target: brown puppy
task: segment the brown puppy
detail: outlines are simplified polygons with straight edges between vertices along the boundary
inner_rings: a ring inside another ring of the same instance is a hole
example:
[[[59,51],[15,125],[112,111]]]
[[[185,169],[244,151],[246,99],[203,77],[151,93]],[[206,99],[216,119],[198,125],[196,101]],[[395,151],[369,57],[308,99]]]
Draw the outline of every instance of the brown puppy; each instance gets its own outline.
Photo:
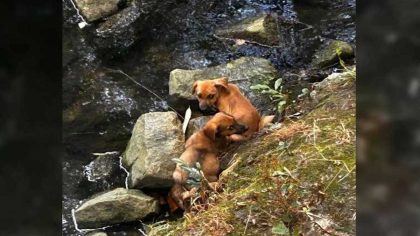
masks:
[[[245,96],[241,92],[237,85],[228,83],[228,79],[225,77],[212,80],[196,81],[193,85],[193,92],[198,99],[200,109],[204,110],[213,107],[217,107],[218,110],[232,115],[240,123],[248,126],[249,130],[241,135],[234,134],[229,137],[231,141],[239,141],[249,139],[252,134],[258,131],[273,120],[274,116],[269,116],[261,117],[257,110]]]
[[[187,164],[187,165],[192,166],[198,161],[200,164],[205,177],[211,184],[217,182],[219,171],[219,161],[217,157],[220,147],[228,143],[226,137],[233,134],[240,134],[248,130],[246,126],[238,124],[232,116],[222,112],[220,112],[210,119],[202,129],[195,133],[186,141],[185,150],[179,158]],[[173,174],[173,176],[175,183],[170,192],[170,196],[180,207],[184,209],[183,202],[191,193],[184,190],[184,186],[188,177],[188,173],[184,172],[178,164]]]

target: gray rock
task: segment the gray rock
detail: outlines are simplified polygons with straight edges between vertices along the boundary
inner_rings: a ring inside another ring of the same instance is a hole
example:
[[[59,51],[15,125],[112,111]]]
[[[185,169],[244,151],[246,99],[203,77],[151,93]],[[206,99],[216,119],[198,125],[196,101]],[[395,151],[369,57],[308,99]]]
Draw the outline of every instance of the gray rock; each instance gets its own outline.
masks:
[[[171,186],[173,183],[172,174],[175,168],[175,163],[170,159],[179,157],[182,153],[184,149],[184,136],[182,130],[182,125],[175,112],[152,112],[141,115],[137,121],[132,133],[132,136],[123,155],[122,161],[124,166],[130,170],[129,183],[129,187],[141,187],[162,188]]]
[[[188,125],[186,135],[186,139],[187,139],[193,134],[202,128],[212,117],[213,116],[202,116],[200,117],[194,118],[190,120]]]
[[[253,104],[260,112],[270,107],[270,100],[268,96],[249,89],[252,85],[261,84],[267,84],[279,77],[277,71],[271,64],[270,61],[262,58],[250,57],[243,57],[223,65],[201,69],[191,70],[176,69],[170,72],[169,87],[169,94],[173,96],[174,102],[185,103],[185,100],[196,100],[192,92],[192,85],[195,81],[200,80],[215,79],[219,77],[225,76],[229,77],[229,82],[238,85],[242,92]]]
[[[118,7],[121,1],[122,0],[108,0],[104,1],[92,0],[75,0],[75,3],[80,11],[85,17],[87,21],[91,22],[116,13],[118,11]]]
[[[99,24],[98,28],[96,30],[96,36],[99,36],[94,40],[98,47],[105,48],[127,48],[133,44],[139,37],[139,31],[142,29],[139,26],[140,11],[139,7],[135,4],[130,6],[111,16],[104,22]]]
[[[351,45],[348,43],[342,41],[334,40],[330,40],[319,50],[315,53],[314,57],[311,63],[313,67],[320,68],[326,67],[332,65],[337,62],[338,62],[337,50],[341,51],[340,58],[345,59],[352,57],[354,55],[354,51]]]
[[[216,35],[222,37],[241,39],[252,42],[256,42],[262,44],[272,46],[284,46],[285,40],[279,32],[279,22],[277,14],[262,14],[242,21],[236,24],[225,29],[221,29],[216,31]]]
[[[153,213],[158,213],[159,209],[159,205],[157,200],[142,193],[141,191],[133,189],[118,188],[113,190],[95,195],[86,201],[79,207],[75,210],[75,218],[79,228],[97,228],[120,223],[140,220]]]

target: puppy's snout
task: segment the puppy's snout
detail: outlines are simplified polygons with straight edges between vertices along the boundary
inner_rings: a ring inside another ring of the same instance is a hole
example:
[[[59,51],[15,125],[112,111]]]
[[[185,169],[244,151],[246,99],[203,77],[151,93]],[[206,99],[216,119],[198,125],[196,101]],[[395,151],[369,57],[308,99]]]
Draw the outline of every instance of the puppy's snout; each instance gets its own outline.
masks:
[[[208,107],[207,104],[203,103],[199,103],[199,108],[202,110],[207,110]]]

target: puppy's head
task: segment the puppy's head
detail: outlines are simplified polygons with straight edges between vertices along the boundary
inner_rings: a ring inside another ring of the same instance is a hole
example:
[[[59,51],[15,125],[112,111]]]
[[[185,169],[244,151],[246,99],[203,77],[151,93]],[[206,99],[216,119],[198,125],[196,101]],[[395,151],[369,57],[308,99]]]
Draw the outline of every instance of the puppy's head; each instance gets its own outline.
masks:
[[[208,121],[204,128],[204,133],[210,138],[214,140],[218,137],[223,137],[228,136],[234,134],[241,134],[247,131],[248,127],[244,125],[237,123],[235,119],[230,115],[223,112],[218,112],[213,118]]]
[[[211,80],[198,81],[194,82],[192,89],[193,94],[196,96],[199,102],[199,106],[201,110],[206,110],[215,106],[216,102],[217,101],[222,90],[228,91],[228,78],[226,77],[222,77],[217,79]]]

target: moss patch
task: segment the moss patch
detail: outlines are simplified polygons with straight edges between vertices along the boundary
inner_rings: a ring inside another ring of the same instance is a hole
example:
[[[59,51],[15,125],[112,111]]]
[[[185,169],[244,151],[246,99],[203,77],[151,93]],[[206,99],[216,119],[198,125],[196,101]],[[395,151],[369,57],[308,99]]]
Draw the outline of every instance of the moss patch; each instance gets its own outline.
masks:
[[[308,113],[298,121],[287,120],[281,128],[273,129],[230,151],[225,157],[230,160],[230,167],[221,174],[220,181],[223,185],[223,192],[218,194],[210,193],[206,204],[200,207],[195,207],[180,220],[152,225],[148,235],[271,235],[282,231],[280,226],[285,225],[287,230],[294,235],[322,234],[327,233],[338,235],[355,235],[356,190],[355,168],[355,80],[349,77],[344,80],[332,80],[317,91],[322,99],[316,103],[308,99],[302,102],[301,106]]]

